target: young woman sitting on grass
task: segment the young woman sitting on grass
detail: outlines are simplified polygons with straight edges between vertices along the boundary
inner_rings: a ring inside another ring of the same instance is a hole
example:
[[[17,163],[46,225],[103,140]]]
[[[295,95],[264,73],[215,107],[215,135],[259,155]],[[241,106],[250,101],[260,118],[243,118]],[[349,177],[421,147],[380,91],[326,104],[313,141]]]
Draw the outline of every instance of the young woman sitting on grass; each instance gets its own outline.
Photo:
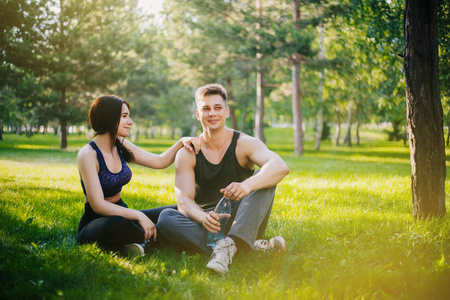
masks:
[[[168,206],[140,211],[129,208],[121,198],[121,188],[131,180],[132,173],[126,162],[134,163],[151,168],[158,169],[165,168],[172,164],[179,149],[184,147],[190,151],[199,151],[200,145],[196,138],[185,137],[176,142],[173,146],[160,155],[150,153],[129,142],[124,138],[129,136],[130,127],[133,123],[130,117],[130,106],[128,102],[116,96],[101,96],[94,101],[90,108],[89,115],[89,122],[95,133],[94,139],[79,150],[77,160],[81,183],[85,197],[85,210],[78,227],[77,234],[78,243],[96,243],[105,250],[121,251],[122,254],[129,256],[143,255],[148,248],[150,239],[156,241],[157,231],[155,226],[160,212],[166,208],[172,208],[176,209],[176,205]]]

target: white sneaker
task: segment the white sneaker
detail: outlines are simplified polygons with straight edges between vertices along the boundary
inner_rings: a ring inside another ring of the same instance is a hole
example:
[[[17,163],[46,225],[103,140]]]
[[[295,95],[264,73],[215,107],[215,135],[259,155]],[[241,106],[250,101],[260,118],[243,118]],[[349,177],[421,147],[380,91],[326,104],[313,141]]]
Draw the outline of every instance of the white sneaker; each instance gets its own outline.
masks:
[[[124,255],[130,258],[133,258],[139,256],[144,256],[145,254],[145,252],[143,247],[141,244],[133,243],[131,244],[125,245],[123,251]]]
[[[216,243],[212,254],[209,262],[206,267],[215,271],[223,274],[229,272],[228,265],[232,263],[232,259],[235,254],[237,249],[233,240],[228,237],[224,237],[226,238],[220,240]]]
[[[271,252],[279,252],[286,253],[287,251],[287,245],[283,237],[279,236],[272,238],[269,240],[256,240],[254,243],[254,250],[256,251]]]

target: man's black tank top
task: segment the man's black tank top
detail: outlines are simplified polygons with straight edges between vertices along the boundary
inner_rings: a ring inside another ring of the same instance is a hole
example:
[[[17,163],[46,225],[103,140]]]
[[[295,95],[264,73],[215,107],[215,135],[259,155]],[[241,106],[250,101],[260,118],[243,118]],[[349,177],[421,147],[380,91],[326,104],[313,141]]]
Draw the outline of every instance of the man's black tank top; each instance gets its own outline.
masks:
[[[196,164],[194,169],[195,175],[196,190],[195,201],[202,209],[213,208],[224,195],[219,190],[225,188],[232,182],[241,182],[253,175],[254,171],[242,167],[239,163],[236,156],[236,149],[237,141],[240,135],[240,131],[234,131],[233,134],[232,141],[220,163],[218,164],[213,164],[207,160],[201,150],[196,156]]]

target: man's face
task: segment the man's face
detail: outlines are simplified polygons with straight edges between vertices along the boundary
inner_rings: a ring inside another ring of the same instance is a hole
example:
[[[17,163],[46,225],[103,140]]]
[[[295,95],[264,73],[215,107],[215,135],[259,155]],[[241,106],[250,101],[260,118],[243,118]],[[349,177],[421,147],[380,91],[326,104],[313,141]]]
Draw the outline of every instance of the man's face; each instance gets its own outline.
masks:
[[[229,116],[229,109],[224,99],[219,95],[213,95],[204,97],[201,101],[197,101],[197,108],[196,112],[197,118],[201,123],[204,129],[213,130],[219,129],[225,126],[226,120]]]

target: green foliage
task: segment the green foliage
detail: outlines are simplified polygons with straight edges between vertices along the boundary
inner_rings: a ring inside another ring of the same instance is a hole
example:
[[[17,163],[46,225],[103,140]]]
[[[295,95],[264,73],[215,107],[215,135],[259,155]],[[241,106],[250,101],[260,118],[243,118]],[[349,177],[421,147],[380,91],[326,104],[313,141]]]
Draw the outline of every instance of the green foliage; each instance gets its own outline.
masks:
[[[229,274],[222,276],[210,273],[205,267],[209,257],[180,252],[170,249],[161,249],[131,261],[114,253],[100,251],[95,245],[78,245],[75,240],[77,225],[83,209],[83,196],[76,167],[76,151],[88,142],[84,136],[69,135],[70,147],[66,152],[57,148],[57,137],[37,135],[31,138],[6,134],[0,145],[0,298],[10,298],[177,299],[352,299],[372,298],[446,299],[450,297],[448,286],[450,278],[450,219],[448,215],[442,219],[414,221],[411,212],[409,149],[396,142],[386,142],[386,136],[376,130],[365,130],[360,133],[365,145],[351,148],[333,146],[328,141],[322,144],[322,152],[313,151],[313,142],[306,142],[304,156],[299,158],[292,154],[292,129],[269,129],[265,130],[269,147],[277,151],[288,162],[291,172],[277,187],[276,199],[266,233],[267,237],[282,235],[288,240],[289,251],[287,255],[255,253],[235,255]],[[174,167],[163,170],[152,170],[132,165],[133,179],[123,190],[123,198],[132,208],[141,209],[175,203],[173,188]],[[140,146],[159,154],[172,144],[173,140],[159,139],[155,140],[140,140]],[[306,140],[311,141],[313,136],[307,136]]]
[[[7,0],[0,3],[0,123],[16,126],[55,126],[58,122],[67,121],[69,125],[79,125],[85,122],[89,103],[100,94],[113,93],[125,98],[133,104],[133,117],[137,127],[144,129],[154,125],[169,125],[185,133],[196,123],[191,117],[194,90],[202,84],[217,82],[226,86],[232,96],[229,104],[234,113],[238,129],[251,133],[255,113],[257,52],[262,55],[266,115],[265,124],[292,123],[292,54],[297,53],[302,57],[300,83],[303,119],[312,122],[321,106],[324,110],[325,122],[344,123],[350,109],[353,113],[352,122],[366,123],[389,121],[395,126],[391,134],[394,139],[403,137],[406,116],[403,71],[403,0],[300,1],[300,20],[293,23],[294,1],[263,0],[261,17],[254,1],[195,0],[191,1],[164,0],[164,13],[159,23],[136,9],[137,0],[64,1],[48,0],[31,1],[19,0]],[[448,1],[439,1],[438,15],[441,95],[446,123],[450,122],[449,69],[449,30]],[[318,57],[319,41],[317,31],[319,27],[324,28],[324,59]],[[319,72],[324,75],[323,100],[318,102]]]
[[[40,1],[7,1],[4,5],[7,11],[13,12],[12,17],[2,19],[1,24],[3,42],[1,46],[2,60],[1,74],[10,69],[26,75],[14,83],[1,84],[0,88],[13,90],[15,94],[10,96],[18,98],[20,103],[32,101],[30,105],[16,107],[18,111],[23,112],[24,124],[35,125],[46,125],[50,121],[59,120],[61,127],[80,122],[80,115],[86,116],[84,99],[92,100],[94,93],[105,93],[110,85],[125,77],[124,73],[133,66],[133,53],[132,37],[139,33],[138,22],[141,18],[136,11],[136,1],[101,0],[101,1],[42,0]],[[37,115],[35,120],[29,118],[27,114]]]
[[[349,11],[344,20],[349,27],[343,29],[352,30],[344,35],[343,40],[346,44],[350,40],[354,42],[349,51],[353,59],[351,77],[356,76],[357,82],[353,83],[351,88],[345,88],[345,92],[360,98],[363,97],[363,101],[356,104],[359,114],[358,119],[364,122],[371,121],[387,121],[393,124],[393,131],[390,135],[397,140],[402,138],[406,122],[405,87],[403,75],[403,61],[401,57],[404,51],[403,24],[403,1],[361,0],[350,1],[353,5],[348,7]],[[342,32],[339,28],[335,29]]]

